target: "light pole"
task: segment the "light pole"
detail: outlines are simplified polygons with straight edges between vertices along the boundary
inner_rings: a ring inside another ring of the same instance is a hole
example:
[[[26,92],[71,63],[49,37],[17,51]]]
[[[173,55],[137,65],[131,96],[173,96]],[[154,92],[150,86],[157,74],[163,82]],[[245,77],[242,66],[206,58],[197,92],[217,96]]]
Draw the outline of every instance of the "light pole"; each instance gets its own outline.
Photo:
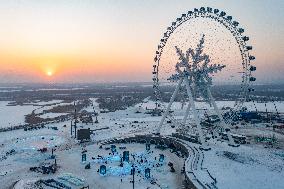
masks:
[[[132,185],[133,183],[133,189],[135,188],[135,184],[134,186],[135,182],[135,177],[134,179],[135,175],[135,171],[134,164],[132,166],[132,170],[131,170],[133,178]]]

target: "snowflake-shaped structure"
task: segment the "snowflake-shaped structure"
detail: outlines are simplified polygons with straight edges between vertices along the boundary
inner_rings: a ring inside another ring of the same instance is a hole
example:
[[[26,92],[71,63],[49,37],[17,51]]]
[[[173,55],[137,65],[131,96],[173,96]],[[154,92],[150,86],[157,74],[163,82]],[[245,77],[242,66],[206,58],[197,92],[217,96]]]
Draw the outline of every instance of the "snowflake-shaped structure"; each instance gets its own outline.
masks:
[[[205,35],[203,35],[196,49],[194,50],[190,48],[189,48],[184,55],[183,51],[176,46],[175,46],[177,54],[178,54],[180,62],[177,63],[175,67],[176,67],[177,74],[173,74],[168,80],[173,81],[177,81],[182,77],[188,77],[189,83],[190,81],[191,87],[195,87],[195,92],[199,92],[200,94],[203,98],[208,100],[208,97],[207,90],[210,85],[212,85],[212,77],[211,75],[220,71],[225,67],[225,65],[215,64],[210,64],[209,66],[210,61],[209,56],[205,54],[202,55],[204,46],[204,39]]]

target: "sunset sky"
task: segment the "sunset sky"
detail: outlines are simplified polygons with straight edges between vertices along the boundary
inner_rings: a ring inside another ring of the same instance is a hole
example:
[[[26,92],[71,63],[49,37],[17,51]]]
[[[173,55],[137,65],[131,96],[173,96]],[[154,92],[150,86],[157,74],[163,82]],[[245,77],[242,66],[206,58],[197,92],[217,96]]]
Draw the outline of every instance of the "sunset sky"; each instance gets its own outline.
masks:
[[[165,0],[119,0],[91,1],[67,0],[63,1],[57,0],[38,0],[30,1],[26,0],[8,1],[2,0],[0,4],[0,83],[45,82],[66,82],[70,83],[85,82],[122,82],[151,81],[151,74],[154,54],[159,41],[168,25],[183,13],[196,7],[207,6],[224,10],[239,22],[245,29],[245,34],[250,37],[250,43],[254,48],[253,53],[256,57],[255,63],[257,67],[256,77],[259,83],[276,82],[284,83],[284,0],[240,0],[236,1],[230,0],[185,0],[181,1]]]

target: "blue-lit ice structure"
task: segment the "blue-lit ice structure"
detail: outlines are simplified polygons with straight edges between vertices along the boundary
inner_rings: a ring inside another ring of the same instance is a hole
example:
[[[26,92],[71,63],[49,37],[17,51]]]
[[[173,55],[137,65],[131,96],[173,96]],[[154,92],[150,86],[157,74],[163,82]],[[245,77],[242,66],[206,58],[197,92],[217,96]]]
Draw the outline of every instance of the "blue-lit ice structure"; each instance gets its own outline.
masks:
[[[32,136],[21,139],[18,139],[14,145],[13,146],[14,149],[19,152],[20,151],[33,151],[38,150],[44,148],[52,148],[56,146],[58,146],[66,142],[66,139],[60,136],[56,135],[39,135],[37,136]]]
[[[101,175],[106,175],[107,169],[106,171],[106,166],[105,165],[101,165],[100,168],[99,172],[100,172]]]
[[[35,163],[50,159],[52,159],[52,154],[48,152],[46,153],[41,153],[39,150],[46,148],[46,149],[50,149],[60,145],[66,142],[66,138],[56,135],[40,135],[36,136],[31,136],[23,138],[18,139],[13,145],[7,147],[7,151],[13,150],[15,153],[19,153],[22,155],[15,159],[15,161],[31,163]]]
[[[84,185],[85,181],[85,180],[72,174],[73,173],[64,173],[60,175],[57,178],[62,182],[65,184],[70,184],[70,183],[76,186],[80,186]]]
[[[129,162],[129,151],[124,151],[123,154],[123,161]]]
[[[160,154],[159,157],[159,161],[160,163],[164,161],[165,156],[162,154]]]
[[[113,154],[115,155],[112,155],[104,157],[98,158],[93,161],[95,163],[103,164],[107,162],[112,162],[110,163],[115,162],[120,162],[121,160],[121,159],[120,155],[117,154]]]
[[[116,146],[115,145],[111,145],[111,149],[112,153],[115,153],[116,151]]]
[[[159,168],[163,166],[165,161],[165,158],[163,154],[162,154],[157,158],[152,157],[150,152],[148,151],[143,151],[132,153],[129,157],[129,151],[124,151],[122,156],[117,151],[115,154],[103,157],[100,157],[94,160],[93,163],[102,164],[99,171],[101,176],[123,176],[130,175],[131,173],[132,167],[146,179],[150,178],[150,167],[153,171],[159,169],[159,172],[161,171]],[[124,156],[128,156],[128,161],[122,161],[120,160],[124,160]],[[105,167],[105,172],[104,170]]]
[[[87,153],[83,153],[82,156],[81,160],[82,162],[86,162],[87,159],[86,154]]]
[[[145,178],[149,179],[150,177],[150,168],[146,168],[145,171]]]

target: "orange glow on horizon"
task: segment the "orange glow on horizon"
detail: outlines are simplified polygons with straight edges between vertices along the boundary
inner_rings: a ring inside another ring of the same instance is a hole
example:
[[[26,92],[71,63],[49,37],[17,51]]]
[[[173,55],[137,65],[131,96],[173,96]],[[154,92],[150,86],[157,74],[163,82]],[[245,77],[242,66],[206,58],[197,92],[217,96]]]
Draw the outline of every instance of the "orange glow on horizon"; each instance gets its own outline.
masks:
[[[64,53],[50,54],[46,53],[38,54],[27,54],[15,52],[0,53],[0,72],[5,73],[10,73],[9,75],[14,77],[14,82],[20,82],[24,81],[33,82],[88,82],[106,82],[119,81],[122,77],[126,82],[132,79],[135,81],[139,80],[143,81],[146,75],[147,78],[151,78],[151,74],[149,71],[152,67],[151,61],[144,57],[142,57],[143,55],[133,51],[132,54],[128,54],[129,52],[122,51],[116,52],[114,50],[110,52],[112,56],[108,56],[109,52],[103,51],[97,52],[97,54],[70,54]],[[24,79],[19,79],[18,75]],[[9,64],[4,64],[6,62]]]
[[[188,7],[188,11],[195,7],[201,7],[204,3],[191,0],[179,4],[165,3],[165,7],[158,9],[153,8],[159,5],[161,1],[133,2],[123,2],[119,3],[99,1],[70,1],[66,2],[34,1],[0,1],[1,13],[0,22],[2,26],[0,33],[0,83],[43,82],[68,82],[73,83],[78,82],[107,82],[152,81],[153,58],[159,41],[168,25],[181,14],[181,7]],[[281,6],[275,6],[267,1],[260,2],[256,1],[245,2],[250,5],[245,7],[243,3],[229,3],[224,0],[220,0],[217,4],[212,2],[213,7],[221,7],[239,21],[241,26],[245,29],[245,35],[250,37],[249,45],[253,46],[252,55],[256,57],[254,64],[257,68],[255,75],[258,81],[284,81],[283,72],[283,61],[284,57],[281,31],[283,30]],[[223,52],[219,51],[214,56],[223,57]],[[193,27],[190,37],[194,35],[197,28]],[[179,45],[185,44],[181,39]],[[193,24],[199,25],[195,20]],[[216,50],[218,45],[213,45]],[[265,11],[265,19],[262,18]],[[184,32],[180,32],[181,37]],[[218,33],[223,36],[223,32]],[[175,39],[179,39],[177,35]]]

